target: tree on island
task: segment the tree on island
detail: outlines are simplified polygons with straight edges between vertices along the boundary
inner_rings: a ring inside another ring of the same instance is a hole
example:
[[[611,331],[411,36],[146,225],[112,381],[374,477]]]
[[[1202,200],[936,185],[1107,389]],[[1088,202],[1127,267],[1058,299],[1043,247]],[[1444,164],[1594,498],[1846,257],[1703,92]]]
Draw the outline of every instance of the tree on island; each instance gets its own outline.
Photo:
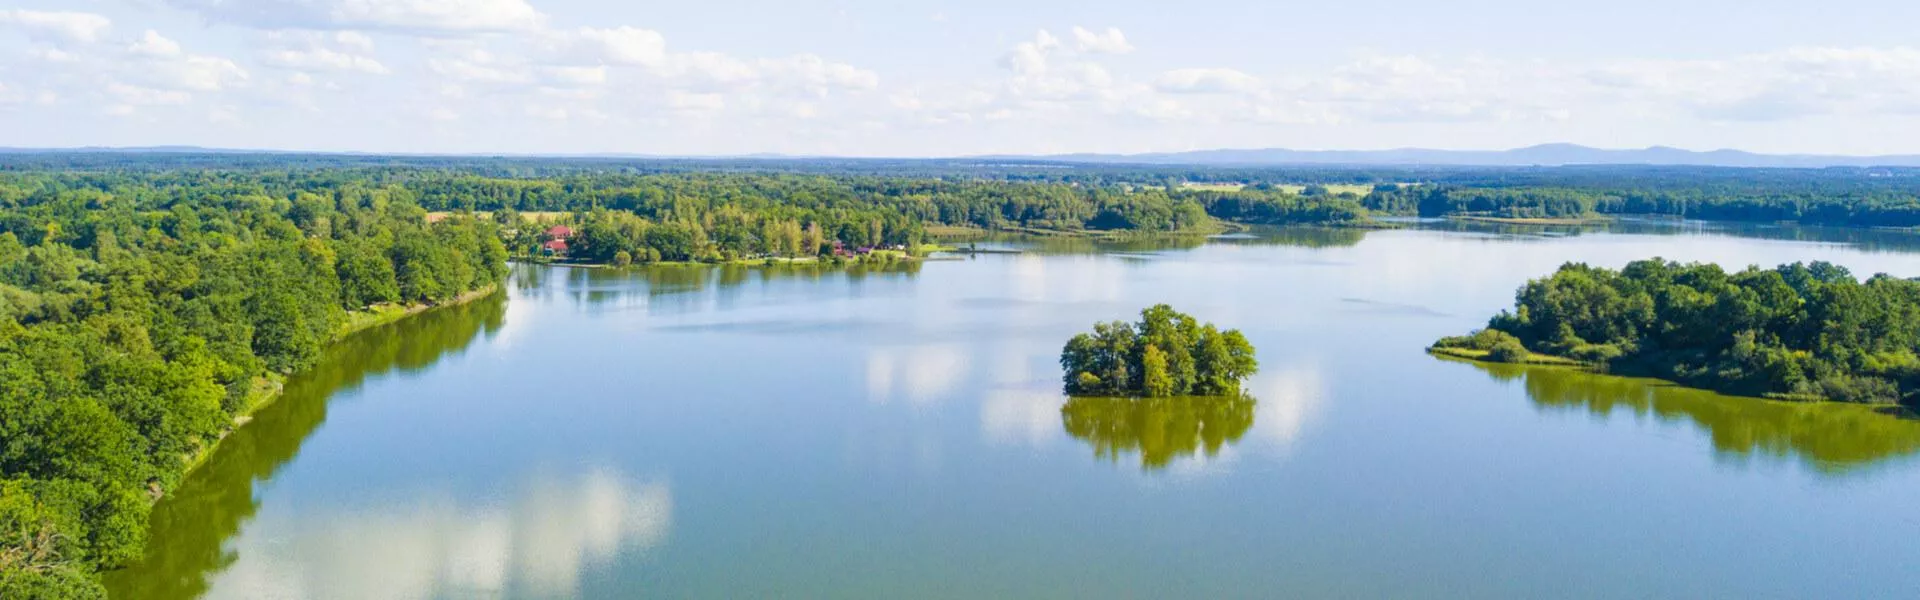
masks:
[[[1061,357],[1067,394],[1083,396],[1135,396],[1150,397],[1238,395],[1241,382],[1258,371],[1254,348],[1238,330],[1221,331],[1212,324],[1200,325],[1194,318],[1162,304],[1143,310],[1139,323],[1112,322],[1096,324],[1093,332],[1078,334],[1065,345]]]

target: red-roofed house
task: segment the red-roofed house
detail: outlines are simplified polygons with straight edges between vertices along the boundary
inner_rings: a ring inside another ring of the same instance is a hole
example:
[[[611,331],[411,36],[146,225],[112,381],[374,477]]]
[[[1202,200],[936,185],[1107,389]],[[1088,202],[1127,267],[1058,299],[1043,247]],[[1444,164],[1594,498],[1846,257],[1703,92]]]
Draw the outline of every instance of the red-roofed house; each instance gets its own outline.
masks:
[[[546,242],[541,246],[548,252],[555,255],[564,255],[568,249],[568,245],[566,239],[554,239]]]
[[[574,231],[569,227],[562,225],[557,225],[548,229],[545,233],[548,237],[561,240],[570,238]]]

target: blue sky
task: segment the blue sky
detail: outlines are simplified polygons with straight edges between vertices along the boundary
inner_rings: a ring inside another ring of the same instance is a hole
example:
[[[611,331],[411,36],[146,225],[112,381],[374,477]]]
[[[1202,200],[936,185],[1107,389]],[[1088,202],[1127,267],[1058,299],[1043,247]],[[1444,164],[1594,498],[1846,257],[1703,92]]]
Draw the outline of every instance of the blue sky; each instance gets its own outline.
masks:
[[[0,146],[195,145],[254,148],[416,152],[735,154],[760,152],[876,156],[944,156],[986,153],[1136,152],[1231,147],[1367,149],[1411,146],[1480,149],[1565,141],[1614,148],[1652,145],[1849,154],[1920,153],[1920,2],[1651,1],[1575,2],[1350,0],[1343,2],[1245,1],[1066,1],[613,2],[578,0],[0,0]]]

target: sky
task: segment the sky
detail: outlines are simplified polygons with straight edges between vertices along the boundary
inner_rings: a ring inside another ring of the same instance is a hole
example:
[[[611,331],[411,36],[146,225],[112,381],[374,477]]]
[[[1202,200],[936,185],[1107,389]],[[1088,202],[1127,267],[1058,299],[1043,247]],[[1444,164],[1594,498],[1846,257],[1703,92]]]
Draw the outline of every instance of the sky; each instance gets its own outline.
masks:
[[[1399,148],[1496,149],[1560,142],[1615,148],[1659,145],[1781,153],[1920,154],[1920,4],[1899,0],[1420,1],[1166,0],[703,0],[691,2],[556,0],[0,0],[0,147],[196,145],[221,148],[428,153],[733,155],[758,153],[917,157],[1012,153],[1138,153],[1224,148],[1367,149]]]

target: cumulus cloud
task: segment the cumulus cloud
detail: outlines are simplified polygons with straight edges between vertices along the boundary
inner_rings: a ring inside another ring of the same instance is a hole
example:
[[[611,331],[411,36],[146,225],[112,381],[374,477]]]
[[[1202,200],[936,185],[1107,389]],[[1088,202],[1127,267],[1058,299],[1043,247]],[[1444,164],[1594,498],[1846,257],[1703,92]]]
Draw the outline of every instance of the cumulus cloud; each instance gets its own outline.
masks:
[[[265,29],[360,30],[386,30],[435,34],[457,34],[481,32],[526,31],[539,27],[546,17],[522,0],[162,0],[175,7],[196,12],[211,20]]]
[[[612,28],[599,28],[583,27],[564,37],[562,43],[571,45],[569,50],[585,61],[631,66],[659,67],[666,62],[666,42],[664,36],[655,31],[627,26]]]
[[[1228,68],[1190,68],[1167,71],[1156,82],[1156,87],[1163,91],[1177,93],[1243,93],[1255,91],[1261,86],[1260,79],[1237,70]]]
[[[129,46],[129,51],[136,55],[161,58],[178,56],[182,54],[182,50],[179,44],[153,30],[147,30],[140,39]]]
[[[23,30],[31,36],[48,41],[82,43],[93,43],[99,41],[112,25],[107,17],[91,13],[64,11],[0,10],[0,25],[6,25]]]
[[[1122,31],[1117,28],[1110,27],[1103,32],[1095,32],[1077,26],[1072,29],[1072,33],[1077,49],[1083,52],[1088,52],[1110,54],[1124,54],[1132,52],[1135,48],[1128,41]]]
[[[266,35],[267,48],[259,59],[263,65],[283,69],[317,72],[354,72],[379,75],[389,74],[390,70],[373,56],[374,44],[371,38],[355,32],[339,32],[331,35],[312,32],[271,32]]]

